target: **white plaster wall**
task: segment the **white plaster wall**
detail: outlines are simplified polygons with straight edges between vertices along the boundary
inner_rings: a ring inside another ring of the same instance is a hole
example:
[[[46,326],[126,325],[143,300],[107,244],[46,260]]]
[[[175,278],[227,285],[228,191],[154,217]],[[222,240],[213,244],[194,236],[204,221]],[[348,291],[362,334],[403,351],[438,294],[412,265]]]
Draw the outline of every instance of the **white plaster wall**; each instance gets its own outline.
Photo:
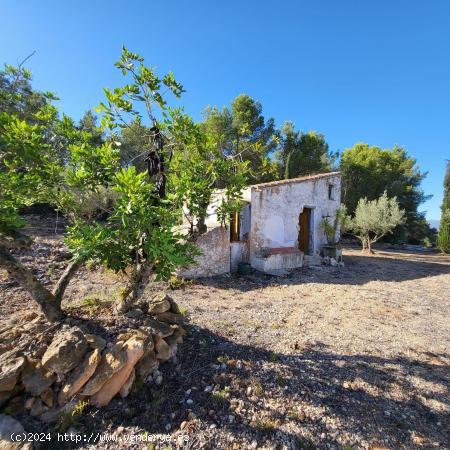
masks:
[[[216,212],[218,207],[220,206],[222,202],[225,197],[225,190],[218,190],[213,193],[211,201],[207,209],[207,216],[205,222],[208,228],[213,228],[220,225]],[[251,197],[251,188],[249,187],[244,189],[242,193],[242,200],[245,202],[250,203]],[[245,206],[243,212],[244,214]]]
[[[225,190],[216,190],[212,195],[211,201],[207,208],[206,215],[205,223],[208,229],[212,229],[221,226],[216,213],[217,209],[220,205],[225,197]],[[183,207],[184,215],[182,229],[188,231],[190,227],[190,224],[186,216],[189,216],[188,210],[185,204]],[[197,219],[193,217],[194,227],[197,225]]]
[[[251,221],[250,260],[252,264],[258,250],[264,247],[298,247],[299,216],[305,206],[312,208],[313,222],[313,233],[314,239],[312,253],[319,254],[322,245],[326,244],[326,237],[323,231],[322,222],[324,216],[330,216],[330,220],[334,219],[336,212],[340,205],[341,191],[341,183],[339,173],[331,176],[297,182],[277,184],[270,186],[256,186],[251,189]],[[328,199],[328,187],[330,183],[335,186],[335,193],[334,200]]]
[[[230,268],[231,272],[237,272],[238,268],[238,264],[241,262],[249,262],[248,242],[230,242]]]
[[[240,229],[239,240],[242,241],[248,241],[249,239],[251,228],[251,207],[250,202],[243,207],[243,208],[240,214]]]

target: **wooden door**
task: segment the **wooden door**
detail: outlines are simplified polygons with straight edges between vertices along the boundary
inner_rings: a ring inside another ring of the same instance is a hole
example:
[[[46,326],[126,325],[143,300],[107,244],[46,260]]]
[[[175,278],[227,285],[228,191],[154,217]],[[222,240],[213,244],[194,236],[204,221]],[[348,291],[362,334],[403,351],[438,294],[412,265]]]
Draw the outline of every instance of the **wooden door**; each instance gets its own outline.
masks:
[[[230,222],[230,241],[233,242],[239,241],[240,231],[240,214],[239,212],[235,212],[231,215]]]
[[[299,217],[299,236],[298,240],[299,244],[299,249],[305,253],[305,254],[309,254],[310,236],[311,208],[304,208],[302,212]]]

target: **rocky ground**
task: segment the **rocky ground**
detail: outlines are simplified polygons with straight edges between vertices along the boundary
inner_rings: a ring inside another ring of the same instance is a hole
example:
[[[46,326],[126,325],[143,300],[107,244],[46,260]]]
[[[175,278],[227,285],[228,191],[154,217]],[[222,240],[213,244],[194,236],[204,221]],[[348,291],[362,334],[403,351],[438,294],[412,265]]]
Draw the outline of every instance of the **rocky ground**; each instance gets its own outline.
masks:
[[[72,415],[68,423],[48,426],[23,414],[17,416],[28,432],[52,432],[52,441],[35,444],[35,448],[206,448],[235,449],[256,448],[379,449],[450,448],[450,259],[433,253],[384,250],[373,256],[363,256],[354,249],[344,251],[345,268],[317,267],[300,269],[283,278],[252,274],[246,277],[226,276],[174,286],[172,293],[186,319],[188,335],[174,360],[161,366],[162,384],[149,383],[125,399],[114,399],[106,408],[84,407]],[[69,289],[64,306],[74,320],[81,319],[92,322],[93,332],[102,333],[106,339],[120,326],[110,308],[122,281],[114,275],[94,267],[81,269]],[[21,252],[20,259],[34,267],[35,273],[50,285],[62,271],[67,257],[60,235],[54,233],[54,224],[32,219],[37,242],[32,251]],[[17,319],[17,324],[24,323],[35,308],[24,292],[0,274],[0,316],[5,320]],[[80,442],[56,442],[57,431],[74,433]],[[147,295],[170,288],[162,285],[153,285]],[[149,445],[155,434],[158,440]]]

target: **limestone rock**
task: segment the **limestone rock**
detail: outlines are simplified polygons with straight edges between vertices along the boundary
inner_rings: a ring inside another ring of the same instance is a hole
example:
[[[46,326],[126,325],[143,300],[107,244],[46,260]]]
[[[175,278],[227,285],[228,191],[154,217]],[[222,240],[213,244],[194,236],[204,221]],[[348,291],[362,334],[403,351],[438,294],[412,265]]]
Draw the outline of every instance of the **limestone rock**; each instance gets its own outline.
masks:
[[[129,318],[136,319],[140,318],[144,314],[142,310],[141,309],[136,307],[127,311],[125,314],[125,316]]]
[[[8,405],[8,412],[12,415],[20,414],[20,413],[24,412],[25,406],[25,405],[22,394],[14,397],[9,400]]]
[[[45,406],[41,399],[39,398],[37,398],[33,404],[33,405],[30,411],[30,415],[34,417],[37,417],[44,413],[44,412],[48,411],[49,408]]]
[[[24,387],[19,381],[15,386],[13,390],[8,392],[0,392],[0,407],[4,406],[5,405],[9,402],[9,400],[15,396],[23,393]]]
[[[6,365],[8,362],[20,356],[20,355],[17,349],[13,349],[7,351],[0,354],[0,366]],[[1,334],[0,335],[0,340],[4,340]]]
[[[0,450],[14,450],[23,447],[22,443],[14,442],[10,439],[12,434],[20,434],[25,432],[24,428],[19,421],[8,415],[0,414]]]
[[[40,396],[40,397],[44,404],[49,407],[52,408],[54,404],[54,393],[52,389],[51,388],[47,388]]]
[[[157,359],[163,362],[169,360],[172,355],[171,348],[163,338],[156,336],[154,337],[155,343],[155,347],[156,355]]]
[[[27,399],[25,403],[25,408],[30,411],[36,399],[36,397],[31,397]]]
[[[141,384],[145,381],[150,374],[159,367],[159,362],[154,351],[153,352],[153,346],[151,349],[147,348],[143,357],[140,359],[135,368],[137,383]]]
[[[181,324],[183,320],[183,317],[179,314],[178,314],[168,311],[155,315],[156,319],[162,322],[163,322],[171,324]]]
[[[118,342],[122,342],[124,343],[128,340],[133,337],[138,337],[143,340],[144,344],[147,349],[150,345],[150,347],[153,348],[153,341],[150,334],[140,329],[129,329],[129,330],[118,335],[117,338]]]
[[[167,299],[168,299],[171,306],[170,308],[170,312],[172,312],[176,314],[181,314],[181,312],[177,304],[173,299],[171,296],[167,295]]]
[[[52,385],[56,378],[54,374],[46,370],[37,362],[30,362],[24,370],[22,376],[22,382],[27,392],[34,396],[38,396],[48,388]]]
[[[175,338],[175,342],[178,344],[180,344],[183,342],[183,338],[186,334],[186,332],[182,326],[178,325],[174,330],[173,337]]]
[[[91,349],[95,350],[96,349],[100,350],[100,351],[104,349],[106,345],[106,341],[100,336],[92,334],[85,334],[85,337]]]
[[[114,396],[119,392],[121,388],[128,380],[134,367],[144,353],[144,344],[143,340],[136,337],[131,338],[125,343],[124,348],[126,352],[126,364],[110,378],[106,382],[98,392],[91,397],[91,402],[98,407],[107,405]]]
[[[63,406],[58,408],[54,408],[46,411],[40,415],[39,420],[46,423],[50,423],[58,421],[63,414],[70,414],[75,408],[77,403],[76,401],[72,401]]]
[[[126,352],[122,350],[122,346],[115,345],[109,350],[105,352],[100,361],[94,374],[84,387],[82,394],[89,396],[93,395],[99,391],[108,380],[126,364],[127,358]]]
[[[26,361],[24,357],[19,357],[9,361],[1,366],[0,371],[0,392],[11,391],[13,390],[19,377],[20,373],[24,366]]]
[[[148,302],[148,313],[152,315],[159,314],[170,310],[171,304],[169,299],[170,297],[166,294],[160,294],[155,297]]]
[[[133,368],[130,375],[127,380],[124,384],[120,389],[119,393],[122,398],[126,398],[129,394],[132,388],[133,384],[135,380],[135,369]]]
[[[12,397],[12,392],[11,392],[3,391],[5,392],[0,392],[0,408],[6,404],[8,400]]]
[[[46,368],[51,370],[59,374],[65,374],[77,366],[87,350],[88,344],[84,335],[80,329],[76,327],[73,327],[68,330],[62,332],[55,336],[52,342],[46,351],[42,358],[42,365]]]
[[[178,351],[178,346],[175,342],[174,344],[170,345],[171,353],[171,358],[174,358],[176,355]]]
[[[166,342],[169,346],[171,350],[171,357],[175,356],[177,352],[178,346],[177,338],[173,335],[166,338],[165,339]]]
[[[154,319],[150,317],[147,317],[144,322],[144,326],[140,327],[140,329],[148,334],[159,336],[163,338],[173,334],[174,329],[167,324]]]
[[[97,347],[93,352],[87,354],[80,366],[79,366],[71,373],[70,373],[65,385],[61,389],[58,396],[58,402],[60,406],[64,405],[72,397],[84,386],[94,373],[101,359],[100,351]]]

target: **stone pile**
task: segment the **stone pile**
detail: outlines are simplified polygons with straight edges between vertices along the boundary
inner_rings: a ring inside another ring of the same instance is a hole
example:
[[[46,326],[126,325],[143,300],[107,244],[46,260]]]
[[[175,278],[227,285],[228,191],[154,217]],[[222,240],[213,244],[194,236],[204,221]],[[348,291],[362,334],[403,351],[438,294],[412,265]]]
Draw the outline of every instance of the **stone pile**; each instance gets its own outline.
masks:
[[[338,261],[334,258],[332,257],[326,256],[321,259],[321,264],[326,266],[337,267],[344,267],[345,265],[343,261]]]
[[[182,317],[176,304],[169,295],[163,294],[129,312],[131,316],[139,316],[139,326],[125,331],[118,335],[113,342],[108,342],[101,336],[87,333],[77,326],[64,325],[57,330],[47,348],[34,355],[26,355],[21,351],[13,349],[0,355],[0,407],[4,410],[27,409],[32,416],[46,422],[56,421],[62,413],[71,411],[80,400],[88,401],[98,407],[107,405],[115,395],[119,395],[123,398],[127,397],[132,390],[147,381],[160,377],[158,369],[159,364],[167,361],[176,355],[178,344],[182,342],[185,332],[181,325]]]

